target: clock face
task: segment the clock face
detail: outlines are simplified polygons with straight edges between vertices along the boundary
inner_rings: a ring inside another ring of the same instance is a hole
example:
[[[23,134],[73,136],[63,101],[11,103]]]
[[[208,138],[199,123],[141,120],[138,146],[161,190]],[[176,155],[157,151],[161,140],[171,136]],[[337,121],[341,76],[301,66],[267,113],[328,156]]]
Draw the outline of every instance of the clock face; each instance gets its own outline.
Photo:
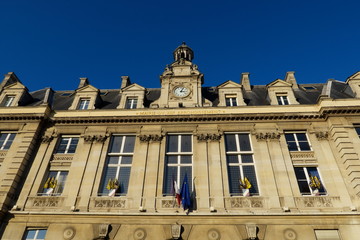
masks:
[[[178,86],[174,88],[173,92],[175,96],[180,97],[185,97],[189,95],[190,94],[190,90],[187,88],[182,86]]]

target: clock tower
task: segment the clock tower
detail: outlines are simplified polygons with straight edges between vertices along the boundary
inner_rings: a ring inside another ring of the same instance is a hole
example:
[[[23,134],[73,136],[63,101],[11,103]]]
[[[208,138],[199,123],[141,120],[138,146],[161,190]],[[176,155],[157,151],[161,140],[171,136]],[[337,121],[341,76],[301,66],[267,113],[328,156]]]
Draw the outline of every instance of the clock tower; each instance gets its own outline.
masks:
[[[167,65],[164,71],[160,77],[161,87],[161,93],[160,98],[151,104],[151,108],[166,108],[189,107],[196,107],[211,106],[210,102],[202,97],[201,87],[203,83],[203,74],[198,71],[198,66],[192,63],[194,56],[193,50],[184,43],[175,49],[173,53],[174,61],[171,65]]]

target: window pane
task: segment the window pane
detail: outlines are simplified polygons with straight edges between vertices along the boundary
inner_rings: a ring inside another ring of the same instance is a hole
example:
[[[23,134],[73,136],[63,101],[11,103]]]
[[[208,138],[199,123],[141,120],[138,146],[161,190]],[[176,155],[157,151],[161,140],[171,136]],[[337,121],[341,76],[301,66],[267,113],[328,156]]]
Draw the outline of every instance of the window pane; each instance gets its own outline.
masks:
[[[112,156],[108,158],[108,164],[119,164],[119,161],[120,157],[118,156]]]
[[[25,239],[34,239],[35,235],[37,230],[27,230],[25,237]]]
[[[253,163],[253,160],[252,155],[248,154],[243,154],[242,156],[241,154],[241,159],[242,163]]]
[[[43,239],[45,239],[46,231],[45,229],[41,229],[43,230],[38,230],[38,234],[36,239],[38,240]]]
[[[238,155],[227,155],[227,159],[228,163],[239,163]]]
[[[238,134],[239,138],[240,148],[241,151],[251,151],[250,141],[249,139],[249,135],[247,134]]]
[[[308,142],[299,142],[299,146],[301,151],[307,151],[311,150]]]
[[[126,136],[124,148],[124,151],[122,152],[126,153],[130,153],[134,152],[134,146],[135,140],[135,136]]]
[[[232,104],[232,106],[237,106],[236,98],[231,98]]]
[[[164,180],[163,193],[169,195],[167,194],[172,194],[172,191],[174,190],[171,189],[173,185],[173,181],[177,179],[177,167],[171,167],[167,166],[166,168],[165,166]]]
[[[226,151],[237,151],[236,145],[235,136],[234,134],[226,134],[225,137]]]
[[[306,195],[310,194],[311,193],[310,190],[303,167],[296,167],[294,168],[296,177],[298,182],[299,189],[301,194]]]
[[[307,142],[306,134],[304,133],[298,133],[296,134],[298,141],[306,141]]]
[[[121,167],[120,170],[119,182],[120,186],[118,192],[122,194],[126,194],[128,190],[128,187],[130,175],[131,167]]]
[[[187,155],[183,155],[182,157],[181,155],[181,163],[184,164],[191,164],[192,160],[192,156]]]
[[[286,141],[295,141],[294,135],[291,133],[286,133],[285,135]]]
[[[181,185],[179,186],[182,186],[184,180],[185,174],[186,172],[188,181],[189,188],[190,194],[192,190],[192,168],[191,166],[187,166],[185,167],[180,167],[180,179]]]
[[[65,185],[68,173],[69,172],[62,171],[64,172],[60,172],[59,176],[58,176],[56,188],[54,189],[54,193],[61,194],[63,192]]]
[[[117,179],[116,173],[117,171],[117,167],[106,167],[102,181],[100,189],[100,194],[105,195],[106,195],[110,192],[109,191],[106,187],[110,179]]]
[[[297,148],[296,142],[288,142],[287,145],[288,143],[288,147],[289,151],[298,151],[298,146]]]
[[[72,138],[70,144],[69,148],[67,153],[75,153],[78,142],[78,138]]]
[[[167,152],[178,152],[178,135],[169,135],[168,138],[168,143],[167,150],[168,148]]]
[[[321,179],[317,169],[316,167],[307,167],[307,169],[309,177],[314,176],[316,176],[319,180],[321,182],[321,186],[319,190],[319,193],[322,194],[326,194],[326,191],[323,184],[322,179]]]
[[[285,96],[283,96],[283,99],[284,105],[289,105],[288,98]]]
[[[192,151],[191,136],[192,135],[181,135],[181,152],[190,152]]]
[[[134,157],[130,156],[123,156],[121,162],[121,164],[131,164],[132,162],[132,158]]]
[[[254,166],[243,166],[244,178],[247,177],[250,182],[252,186],[250,189],[250,193],[255,194],[257,194],[259,192],[258,189]]]
[[[358,135],[360,136],[360,127],[356,127],[355,129]]]
[[[229,184],[229,186],[230,194],[235,195],[239,195],[240,193],[240,188],[239,181],[241,178],[240,174],[240,170],[238,166],[228,166]]]
[[[225,98],[226,102],[226,106],[231,106],[230,103],[231,105],[230,101],[230,98]]]
[[[169,155],[171,156],[167,156],[167,164],[170,164],[168,163],[173,164],[177,164],[178,162],[178,156],[176,155]]]
[[[61,138],[56,153],[65,153],[69,139],[70,138]]]
[[[111,153],[119,153],[120,151],[121,146],[123,138],[123,136],[113,136],[112,139],[110,150]]]

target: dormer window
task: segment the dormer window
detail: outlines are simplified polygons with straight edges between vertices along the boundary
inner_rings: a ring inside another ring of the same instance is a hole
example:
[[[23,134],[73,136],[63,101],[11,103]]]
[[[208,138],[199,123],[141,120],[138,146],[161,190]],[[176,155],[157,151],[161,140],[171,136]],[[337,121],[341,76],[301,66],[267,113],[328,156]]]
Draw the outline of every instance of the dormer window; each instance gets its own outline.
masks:
[[[237,106],[237,102],[236,95],[227,95],[226,94],[225,99],[226,106]]]
[[[12,106],[13,101],[14,103],[15,96],[13,95],[6,95],[1,105],[5,107],[9,107]]]
[[[85,110],[89,108],[90,100],[90,98],[81,98],[79,102],[78,107],[77,109],[80,110]]]
[[[277,97],[278,105],[289,105],[289,103],[287,95],[281,94],[277,94]]]
[[[126,100],[125,109],[136,109],[137,107],[138,98],[136,97],[128,97]]]

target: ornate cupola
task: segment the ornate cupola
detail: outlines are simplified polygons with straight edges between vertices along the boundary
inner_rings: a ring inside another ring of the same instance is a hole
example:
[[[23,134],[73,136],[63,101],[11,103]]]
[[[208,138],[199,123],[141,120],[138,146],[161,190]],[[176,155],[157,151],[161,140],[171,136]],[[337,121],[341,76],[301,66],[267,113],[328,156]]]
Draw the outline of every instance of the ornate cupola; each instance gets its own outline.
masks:
[[[191,62],[193,60],[194,56],[193,50],[189,47],[187,46],[185,42],[183,42],[182,45],[181,45],[175,49],[173,53],[174,59],[176,61],[180,61],[182,59],[186,60]]]
[[[161,93],[160,98],[153,102],[149,107],[156,108],[168,108],[191,107],[201,107],[210,106],[211,102],[203,98],[202,95],[203,74],[198,70],[198,66],[192,62],[194,55],[194,51],[183,42],[182,45],[178,46],[173,52],[173,56],[175,61],[171,64],[166,66],[165,70],[160,77],[161,86]]]

